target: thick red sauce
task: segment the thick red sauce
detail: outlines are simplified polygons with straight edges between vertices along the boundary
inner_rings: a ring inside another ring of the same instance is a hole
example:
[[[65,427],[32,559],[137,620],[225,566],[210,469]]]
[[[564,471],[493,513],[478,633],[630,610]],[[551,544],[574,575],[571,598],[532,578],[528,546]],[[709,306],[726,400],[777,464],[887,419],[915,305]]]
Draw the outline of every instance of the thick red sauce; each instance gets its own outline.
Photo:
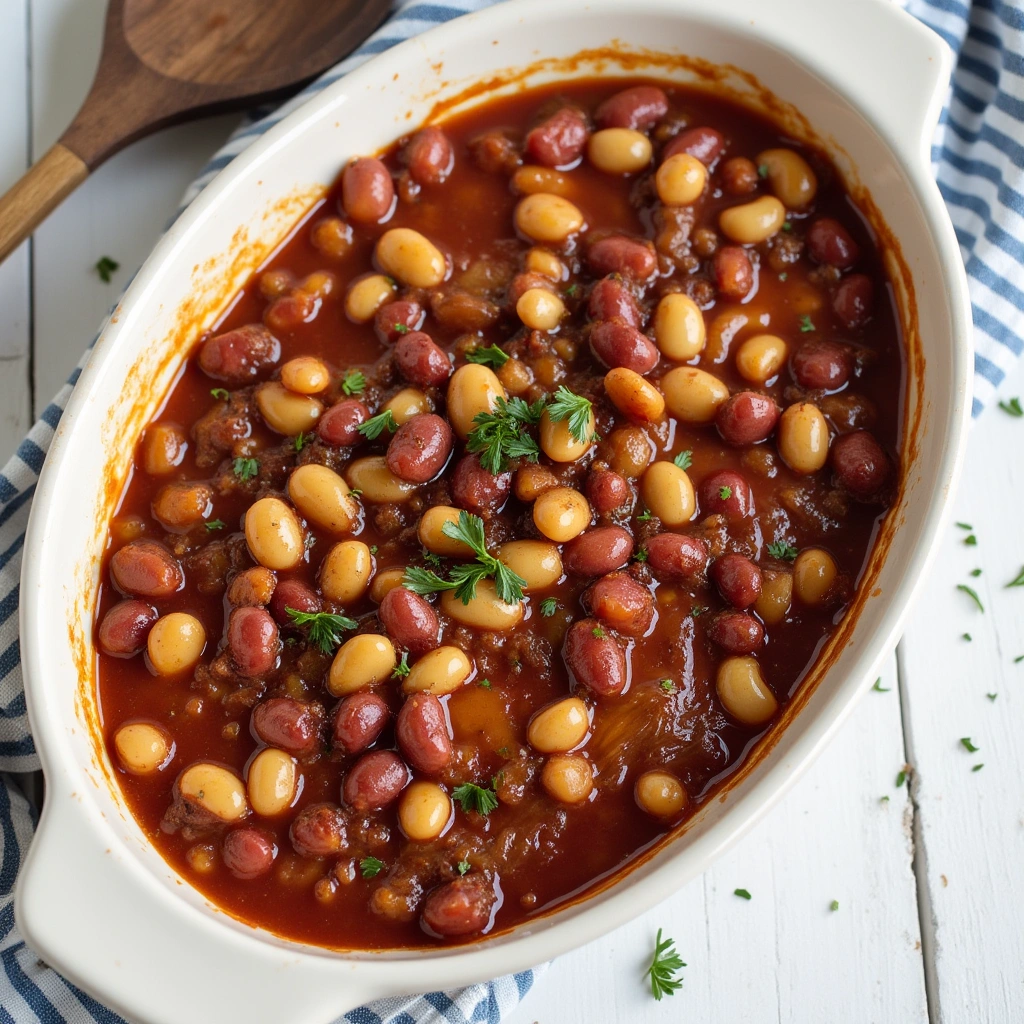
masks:
[[[558,353],[548,337],[532,346],[505,295],[531,244],[515,234],[510,170],[481,169],[471,143],[495,129],[505,130],[515,156],[528,130],[568,101],[589,114],[623,85],[585,80],[486,103],[441,125],[454,150],[454,166],[444,183],[411,190],[401,183],[403,139],[383,159],[400,184],[394,213],[383,225],[354,225],[346,254],[330,255],[313,244],[313,228],[326,217],[345,217],[340,181],[233,303],[214,334],[265,321],[281,344],[280,359],[254,377],[253,384],[278,378],[278,367],[297,355],[317,355],[332,372],[323,405],[344,399],[339,382],[354,367],[371,381],[363,396],[373,413],[408,382],[392,369],[390,350],[373,328],[345,316],[347,283],[372,269],[375,242],[388,228],[411,227],[425,235],[450,259],[449,289],[468,279],[481,258],[508,269],[484,296],[501,314],[469,344],[464,325],[440,322],[429,310],[422,328],[461,365],[472,344],[506,346],[531,368],[536,382],[522,396],[532,402],[562,383],[580,390],[591,375],[600,441],[576,464],[545,464],[566,484],[582,491],[596,467],[623,470],[622,433],[631,422],[602,395],[600,367],[586,345],[587,297],[598,275],[587,269],[587,238],[603,232],[656,240],[661,256],[656,277],[632,289],[649,336],[654,305],[665,291],[683,290],[699,301],[707,327],[707,347],[689,363],[717,375],[733,393],[751,390],[772,397],[782,409],[800,400],[819,404],[834,439],[866,426],[891,460],[886,486],[870,500],[857,500],[832,463],[809,475],[795,474],[778,455],[776,433],[758,445],[728,444],[713,423],[690,427],[668,414],[660,423],[640,425],[661,460],[689,449],[694,487],[722,468],[739,471],[753,492],[755,515],[732,521],[699,507],[691,522],[669,531],[706,539],[712,560],[731,551],[749,555],[766,574],[792,572],[792,560],[768,553],[769,543],[827,550],[839,572],[825,600],[814,606],[796,599],[755,650],[761,674],[781,706],[798,688],[852,595],[895,482],[904,376],[903,352],[887,279],[872,238],[827,161],[780,137],[777,127],[727,102],[669,87],[670,111],[649,130],[655,160],[682,126],[712,125],[725,138],[725,151],[711,166],[687,239],[668,239],[649,170],[616,178],[582,161],[562,174],[589,230],[570,247],[552,245],[570,274],[555,286],[569,311],[555,338],[571,342]],[[339,805],[341,784],[356,758],[330,753],[328,724],[318,756],[301,762],[301,789],[291,809],[278,817],[247,816],[278,847],[272,869],[245,881],[226,869],[220,851],[227,826],[162,829],[180,772],[195,761],[214,761],[245,775],[252,756],[264,746],[250,729],[252,702],[284,694],[333,708],[338,701],[323,686],[331,658],[307,654],[303,631],[282,627],[279,666],[254,681],[202,672],[225,650],[229,606],[223,587],[250,559],[238,534],[247,508],[264,493],[284,494],[288,472],[297,462],[325,462],[344,476],[351,450],[308,439],[302,449],[269,428],[251,406],[252,385],[222,384],[200,368],[196,350],[154,422],[178,426],[191,440],[180,464],[165,476],[145,472],[145,437],[111,529],[110,554],[137,536],[165,543],[184,564],[184,587],[151,603],[160,613],[187,612],[201,620],[207,639],[199,669],[155,675],[147,655],[99,656],[101,717],[114,765],[120,765],[113,735],[125,722],[153,722],[174,740],[173,759],[150,775],[119,770],[120,785],[142,828],[175,869],[233,915],[298,940],[339,948],[385,948],[436,943],[418,919],[424,895],[458,876],[460,863],[501,891],[486,930],[503,930],[550,909],[627,864],[638,852],[685,823],[763,738],[772,724],[745,725],[726,711],[716,691],[716,673],[726,654],[708,635],[713,622],[729,605],[706,572],[671,581],[634,557],[630,571],[653,596],[656,622],[644,638],[618,638],[628,649],[630,684],[621,697],[579,689],[594,717],[582,754],[594,771],[594,791],[582,804],[553,800],[533,774],[516,803],[504,800],[485,818],[456,806],[451,829],[433,843],[410,843],[400,833],[394,804],[370,815],[380,826],[371,853],[385,866],[365,879],[358,866],[369,846],[322,858],[299,856],[288,835],[297,812],[320,801]],[[594,579],[569,575],[529,598],[523,622],[506,635],[465,629],[443,616],[441,642],[463,647],[476,663],[468,682],[444,699],[455,745],[454,761],[438,776],[444,787],[539,771],[544,759],[529,748],[526,726],[535,710],[570,693],[562,642],[571,622],[585,616],[579,598]],[[741,299],[722,296],[707,233],[698,248],[696,229],[710,229],[718,246],[729,244],[717,226],[720,211],[773,193],[763,168],[748,194],[727,191],[725,162],[782,146],[802,153],[817,175],[817,193],[807,211],[789,210],[782,233],[797,241],[792,262],[772,262],[777,239],[745,246],[759,265],[754,290]],[[855,367],[847,383],[829,392],[798,386],[789,363],[763,385],[742,379],[734,360],[741,341],[760,332],[777,335],[795,352],[807,341],[838,341]],[[451,503],[447,480],[464,447],[458,439],[445,475],[384,521],[368,500],[359,539],[374,548],[374,572],[423,562],[417,542],[406,543],[422,509]],[[212,467],[198,467],[193,425],[224,401],[210,392],[221,386],[250,402],[250,433]],[[210,481],[213,505],[190,527],[168,531],[153,514],[153,502],[168,481]],[[822,217],[840,221],[860,250],[854,267],[841,272],[808,256],[809,225]],[[286,323],[287,301],[267,297],[278,270],[293,284],[317,272],[333,274],[334,291],[318,300],[304,322]],[[672,773],[686,792],[684,810],[663,820],[641,809],[633,793],[638,776],[652,768]],[[592,527],[618,523],[635,535],[637,552],[662,527],[644,516],[635,474],[622,473],[631,483],[628,506],[593,517]],[[371,910],[373,897],[398,862],[423,890],[406,898],[408,921]],[[869,320],[856,326],[835,312],[836,290],[851,273],[866,275],[874,286]],[[319,563],[341,535],[310,525],[307,558],[287,576],[316,588]],[[498,514],[504,536],[539,536],[515,490]],[[237,561],[216,571],[196,568],[197,551],[233,542]],[[368,632],[381,632],[369,592],[342,610]],[[240,486],[231,461],[237,456],[262,458],[259,478]],[[105,572],[98,601],[97,624],[122,597]],[[375,687],[394,712],[403,702],[398,680]],[[354,448],[354,457],[385,452],[387,432]],[[445,386],[424,389],[437,413],[445,413]],[[656,384],[677,364],[664,356],[646,378]],[[511,650],[514,636],[542,639],[520,653]],[[390,724],[373,749],[396,746]],[[557,598],[555,615],[541,615],[540,601]],[[729,331],[728,317],[748,317]]]

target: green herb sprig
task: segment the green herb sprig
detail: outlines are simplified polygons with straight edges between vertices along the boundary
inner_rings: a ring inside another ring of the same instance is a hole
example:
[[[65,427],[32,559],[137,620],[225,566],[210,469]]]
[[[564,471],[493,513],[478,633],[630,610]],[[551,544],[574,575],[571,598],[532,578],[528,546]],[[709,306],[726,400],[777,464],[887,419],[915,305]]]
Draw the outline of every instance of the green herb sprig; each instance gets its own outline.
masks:
[[[479,413],[473,420],[475,426],[468,436],[466,444],[468,452],[480,455],[481,466],[493,475],[507,470],[509,459],[524,458],[531,462],[538,462],[540,454],[539,443],[525,428],[539,423],[544,407],[544,400],[540,399],[531,405],[520,398],[505,399],[498,397],[493,412]]]
[[[503,366],[511,358],[505,351],[493,344],[487,347],[478,347],[468,351],[465,358],[468,362],[487,366],[497,369]]]
[[[550,420],[557,423],[567,419],[570,433],[579,443],[595,440],[591,427],[593,412],[593,406],[590,400],[573,392],[561,384],[547,409]]]
[[[355,629],[359,625],[355,620],[342,615],[325,612],[303,612],[287,606],[285,611],[294,625],[298,627],[308,627],[308,637],[310,642],[326,654],[332,653],[341,642],[341,632]]]
[[[662,939],[662,929],[658,929],[655,949],[651,964],[644,976],[650,976],[651,989],[654,997],[658,1002],[666,995],[672,995],[682,987],[683,981],[675,976],[686,966],[676,950],[674,940],[670,938]]]
[[[465,813],[474,812],[486,816],[498,807],[498,799],[493,789],[482,787],[473,783],[464,783],[452,789],[452,798],[459,803]]]

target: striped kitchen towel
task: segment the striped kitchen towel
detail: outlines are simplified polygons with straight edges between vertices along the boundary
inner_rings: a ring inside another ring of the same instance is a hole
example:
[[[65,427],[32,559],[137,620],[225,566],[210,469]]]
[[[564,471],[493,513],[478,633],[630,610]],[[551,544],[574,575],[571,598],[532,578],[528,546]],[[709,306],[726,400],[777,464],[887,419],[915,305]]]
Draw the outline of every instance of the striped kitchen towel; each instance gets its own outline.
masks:
[[[970,281],[976,348],[974,415],[983,411],[1024,346],[1024,139],[1024,9],[1002,0],[894,0],[939,33],[956,52],[956,68],[933,148],[936,176],[959,238]],[[27,721],[21,677],[17,617],[22,544],[36,480],[59,419],[88,353],[0,475],[0,772],[29,772],[39,767]],[[13,923],[13,886],[35,823],[35,811],[8,778],[0,775],[0,1023],[58,1022],[118,1024],[121,1018],[60,977],[24,945]],[[453,992],[387,1000],[353,1011],[341,1019],[352,1024],[430,1024],[497,1023],[516,1006],[542,968]],[[374,55],[419,32],[471,10],[487,7],[492,0],[450,0],[443,4],[413,2],[402,6],[358,51],[281,108],[248,121],[211,160],[185,197],[186,204],[239,152],[302,101]]]

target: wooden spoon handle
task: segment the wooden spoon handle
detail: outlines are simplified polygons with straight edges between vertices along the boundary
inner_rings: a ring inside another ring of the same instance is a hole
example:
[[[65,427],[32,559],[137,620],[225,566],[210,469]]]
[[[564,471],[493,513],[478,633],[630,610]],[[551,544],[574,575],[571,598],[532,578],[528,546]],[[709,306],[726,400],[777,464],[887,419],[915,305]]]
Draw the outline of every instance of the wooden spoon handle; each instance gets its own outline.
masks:
[[[4,260],[62,200],[88,176],[89,170],[84,161],[61,143],[57,143],[46,152],[7,193],[0,197],[0,261]]]

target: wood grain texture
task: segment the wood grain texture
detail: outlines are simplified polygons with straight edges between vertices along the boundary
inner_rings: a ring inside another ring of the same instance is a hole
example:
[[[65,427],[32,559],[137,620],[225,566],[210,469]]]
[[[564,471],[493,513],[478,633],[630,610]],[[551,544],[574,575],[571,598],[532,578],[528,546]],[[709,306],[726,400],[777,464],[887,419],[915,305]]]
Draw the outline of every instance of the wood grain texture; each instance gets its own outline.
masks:
[[[1020,511],[1024,497],[1024,421],[993,408],[975,425],[953,519],[974,526],[971,532],[950,525],[936,566],[908,627],[900,652],[908,741],[915,770],[913,790],[918,815],[925,928],[933,956],[930,980],[933,1024],[958,1024],[963,1021],[1016,1022],[1024,1015],[1024,769],[1024,662],[1013,661],[1024,654],[1024,587],[1005,587],[1024,566],[1024,536]],[[1024,395],[1024,373],[1020,366],[1002,390],[1007,395]],[[957,584],[972,586],[986,609],[982,614]],[[960,738],[968,736],[978,752],[967,751]],[[963,543],[970,534],[977,538],[977,546]]]

